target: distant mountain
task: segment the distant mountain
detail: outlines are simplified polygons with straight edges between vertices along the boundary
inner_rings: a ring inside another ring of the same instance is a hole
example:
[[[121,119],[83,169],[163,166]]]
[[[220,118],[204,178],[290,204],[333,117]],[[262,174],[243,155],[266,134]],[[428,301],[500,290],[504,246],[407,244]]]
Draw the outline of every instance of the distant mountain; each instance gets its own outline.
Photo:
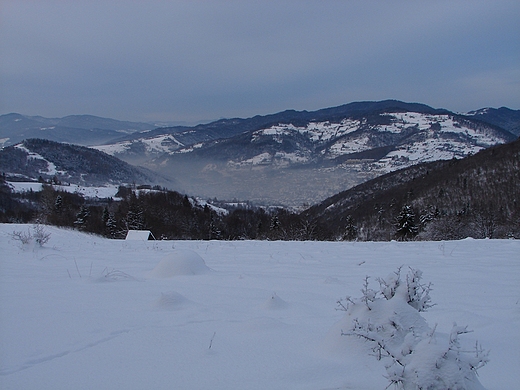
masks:
[[[35,138],[46,139],[58,142],[66,142],[81,145],[94,145],[104,143],[122,136],[122,134],[154,129],[154,125],[143,123],[119,121],[112,119],[104,118],[88,115],[73,115],[62,118],[46,118],[39,116],[27,116],[13,113],[0,116],[0,147],[15,144],[29,138]]]
[[[81,146],[59,143],[53,141],[38,139],[28,139],[18,144],[6,147],[0,150],[0,172],[4,173],[8,178],[15,179],[35,180],[40,179],[85,185],[124,184],[132,183],[141,184],[162,184],[167,183],[172,184],[172,182],[144,169],[134,167],[114,157],[99,151]]]
[[[520,110],[512,110],[506,107],[502,107],[497,109],[493,108],[486,108],[470,112],[465,115],[467,115],[474,118],[500,127],[516,135],[516,136],[520,136]]]
[[[134,133],[123,142],[95,147],[132,163],[138,163],[180,181],[182,191],[206,197],[217,197],[221,199],[245,199],[272,204],[277,202],[293,206],[317,202],[333,194],[385,173],[424,162],[464,157],[491,146],[512,141],[516,136],[501,128],[473,118],[415,103],[407,103],[390,100],[381,102],[362,102],[311,112],[286,111],[268,116],[245,119],[224,120],[188,129],[159,129],[146,133],[146,137],[138,138],[140,133]]]
[[[290,123],[281,123],[259,130],[247,132],[234,137],[179,150],[172,154],[184,156],[190,153],[201,158],[211,158],[235,167],[265,165],[278,168],[310,164],[327,167],[364,160],[378,161],[372,168],[382,171],[389,171],[426,161],[433,161],[441,159],[460,158],[492,145],[511,141],[516,138],[511,134],[499,128],[470,120],[464,117],[449,113],[435,114],[404,110],[376,112],[355,115],[338,121],[309,122],[299,126]]]
[[[376,102],[356,102],[315,111],[298,111],[292,110],[244,119],[240,118],[224,119],[195,126],[181,126],[153,128],[146,124],[138,124],[88,116],[72,116],[59,119],[50,119],[9,114],[0,117],[0,141],[6,145],[25,138],[34,137],[90,146],[134,165],[144,166],[179,183],[178,191],[209,198],[250,200],[254,202],[300,206],[318,202],[336,193],[383,174],[424,162],[442,159],[462,158],[494,145],[508,142],[517,138],[518,111],[506,109],[483,109],[463,115],[417,103],[409,103],[393,100]],[[2,133],[4,128],[11,129],[9,134]]]
[[[200,124],[193,127],[181,126],[157,128],[151,131],[139,132],[123,136],[116,140],[97,148],[111,154],[128,154],[135,158],[142,153],[141,160],[147,156],[155,156],[162,153],[169,153],[179,149],[189,147],[201,143],[230,138],[245,133],[271,127],[283,123],[298,126],[305,126],[312,122],[338,122],[345,118],[360,116],[370,113],[383,111],[390,112],[402,110],[423,113],[439,114],[449,112],[443,109],[435,109],[426,105],[417,103],[407,103],[394,100],[387,100],[378,102],[355,102],[335,107],[312,111],[300,111],[290,110],[263,116],[259,115],[245,119],[240,118],[224,119],[205,124]]]
[[[510,143],[485,149],[474,155],[460,160],[435,161],[414,166],[384,175],[337,194],[310,208],[303,213],[305,217],[315,221],[328,229],[329,238],[341,237],[351,232],[351,239],[374,240],[386,240],[396,238],[396,225],[404,208],[409,207],[406,212],[410,218],[409,223],[413,224],[423,239],[458,239],[470,236],[476,238],[511,237],[520,238],[520,204],[517,199],[520,191],[520,139]]]

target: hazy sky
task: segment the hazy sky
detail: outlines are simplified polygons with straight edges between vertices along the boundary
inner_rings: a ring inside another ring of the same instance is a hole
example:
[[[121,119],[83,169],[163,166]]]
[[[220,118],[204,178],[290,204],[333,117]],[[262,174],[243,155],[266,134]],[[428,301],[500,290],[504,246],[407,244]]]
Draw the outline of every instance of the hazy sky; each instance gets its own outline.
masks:
[[[12,112],[53,117],[75,114],[90,114],[125,120],[154,121],[193,121],[273,113],[287,109],[312,110],[363,100],[398,99],[461,112],[490,106],[520,109],[520,0],[435,0],[251,1],[209,1],[19,0],[0,0],[0,114]]]

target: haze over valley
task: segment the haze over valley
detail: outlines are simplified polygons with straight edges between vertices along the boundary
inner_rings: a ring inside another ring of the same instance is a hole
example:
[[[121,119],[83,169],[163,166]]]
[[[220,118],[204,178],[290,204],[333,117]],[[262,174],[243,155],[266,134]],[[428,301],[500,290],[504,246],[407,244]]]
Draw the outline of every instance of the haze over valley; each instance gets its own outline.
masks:
[[[358,102],[312,112],[284,111],[276,114],[246,118],[225,119],[192,127],[184,126],[139,130],[144,124],[121,122],[101,118],[83,117],[55,119],[53,123],[61,123],[68,119],[69,127],[46,127],[50,120],[39,119],[36,124],[24,116],[6,115],[0,117],[3,125],[1,130],[5,146],[11,144],[25,134],[32,135],[39,131],[39,137],[57,141],[73,138],[80,133],[79,142],[146,170],[148,176],[129,178],[119,183],[138,183],[164,186],[190,195],[214,199],[251,201],[258,204],[299,207],[316,203],[328,197],[383,174],[425,162],[463,158],[490,146],[515,140],[519,121],[517,111],[507,110],[508,122],[499,122],[490,114],[494,109],[481,110],[464,115],[419,104],[389,100],[378,102]],[[81,172],[82,166],[78,164],[67,171],[47,168],[32,172],[33,181],[41,174],[67,182],[81,173],[82,185],[102,185],[102,180],[94,181]],[[1,167],[5,173],[28,175],[12,165],[8,168],[5,164]],[[99,134],[103,132],[112,138],[99,145]],[[116,178],[105,172],[105,182],[113,184]],[[494,123],[507,123],[506,130]],[[36,161],[34,153],[29,161]],[[49,164],[57,164],[40,157]]]

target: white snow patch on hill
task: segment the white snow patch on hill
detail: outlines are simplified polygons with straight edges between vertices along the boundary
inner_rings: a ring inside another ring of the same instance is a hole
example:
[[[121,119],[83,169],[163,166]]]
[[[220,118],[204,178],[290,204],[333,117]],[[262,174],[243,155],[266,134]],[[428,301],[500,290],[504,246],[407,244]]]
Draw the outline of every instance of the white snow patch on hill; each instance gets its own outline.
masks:
[[[110,155],[115,155],[124,153],[130,150],[135,144],[141,144],[144,146],[146,153],[154,154],[161,153],[169,153],[172,151],[184,146],[184,145],[171,135],[160,135],[160,136],[149,138],[143,138],[133,141],[124,141],[108,145],[104,145],[92,146],[92,148],[106,153]]]
[[[91,146],[91,148],[98,150],[113,156],[114,155],[123,153],[129,150],[133,143],[130,141],[122,141],[124,142],[113,143],[115,144],[105,145]]]
[[[324,150],[324,153],[328,152],[330,158],[335,158],[347,154],[356,153],[372,149],[368,144],[369,140],[368,136],[364,135],[363,136],[356,138],[352,140],[345,141],[341,140],[335,143],[329,147],[328,151]]]
[[[101,187],[90,187],[73,184],[68,185],[53,185],[53,189],[73,193],[77,193],[89,198],[101,198],[99,199],[114,197],[118,190],[118,186],[114,185],[109,185]],[[13,192],[22,192],[31,191],[37,192],[42,190],[42,183],[32,182],[7,182]]]
[[[487,147],[504,141],[484,131],[479,131],[463,123],[459,123],[457,119],[451,115],[438,115],[407,112],[383,114],[391,124],[372,124],[356,120],[346,119],[338,123],[324,122],[312,122],[305,126],[299,127],[289,124],[279,124],[254,132],[251,141],[254,143],[264,137],[271,137],[275,142],[282,143],[285,138],[293,136],[297,133],[303,136],[316,145],[330,143],[319,152],[325,159],[335,159],[342,156],[372,150],[376,145],[372,136],[379,133],[406,134],[413,132],[419,135],[416,141],[407,140],[370,167],[369,170],[379,170],[384,173],[423,162],[427,162],[441,159],[462,158],[469,154],[473,154]],[[312,158],[312,152],[303,148],[299,151],[285,154],[281,153],[273,154],[266,152],[261,153],[251,158],[228,162],[228,166],[237,167],[263,165],[281,166],[309,162]],[[360,130],[359,134],[350,134]]]
[[[22,150],[28,154],[27,158],[32,159],[43,160],[47,165],[47,169],[41,169],[40,168],[39,173],[50,175],[54,175],[58,173],[55,164],[47,160],[42,156],[37,153],[31,151],[21,144],[18,144],[13,147]],[[60,171],[60,173],[65,173],[67,172]]]

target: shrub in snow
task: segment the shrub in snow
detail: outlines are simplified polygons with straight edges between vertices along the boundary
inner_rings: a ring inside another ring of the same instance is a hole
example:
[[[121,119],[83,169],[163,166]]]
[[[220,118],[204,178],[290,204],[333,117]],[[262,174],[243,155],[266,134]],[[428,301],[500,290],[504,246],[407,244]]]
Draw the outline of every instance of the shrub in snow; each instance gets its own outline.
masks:
[[[469,332],[466,327],[461,327],[454,324],[450,334],[436,333],[436,325],[431,329],[420,313],[432,306],[430,297],[431,285],[421,284],[422,272],[411,268],[403,281],[401,274],[401,268],[385,279],[379,278],[379,290],[369,289],[369,278],[366,277],[361,291],[363,296],[358,299],[347,298],[338,302],[339,308],[347,312],[347,317],[352,319],[352,327],[342,335],[356,336],[369,342],[377,359],[388,358],[386,367],[389,386],[394,385],[396,389],[411,390],[427,389],[476,390],[484,389],[477,378],[477,370],[488,362],[488,352],[483,350],[477,343],[472,351],[462,348],[459,336]]]
[[[33,235],[35,242],[42,246],[48,242],[50,238],[51,234],[45,230],[45,228],[41,225],[37,225],[33,227],[34,234]]]
[[[13,239],[20,242],[22,245],[26,245],[30,244],[33,240],[40,246],[44,245],[50,240],[51,233],[47,232],[43,226],[38,224],[33,227],[33,233],[28,229],[26,232],[22,231],[13,231],[10,236]]]
[[[163,257],[154,269],[148,274],[152,277],[163,278],[169,278],[178,275],[196,275],[210,272],[210,269],[206,265],[204,261],[196,252],[189,250],[174,250],[174,251]]]
[[[10,235],[13,240],[18,241],[23,245],[25,245],[29,244],[32,240],[32,235],[31,233],[28,229],[27,232],[21,231],[13,231]]]

